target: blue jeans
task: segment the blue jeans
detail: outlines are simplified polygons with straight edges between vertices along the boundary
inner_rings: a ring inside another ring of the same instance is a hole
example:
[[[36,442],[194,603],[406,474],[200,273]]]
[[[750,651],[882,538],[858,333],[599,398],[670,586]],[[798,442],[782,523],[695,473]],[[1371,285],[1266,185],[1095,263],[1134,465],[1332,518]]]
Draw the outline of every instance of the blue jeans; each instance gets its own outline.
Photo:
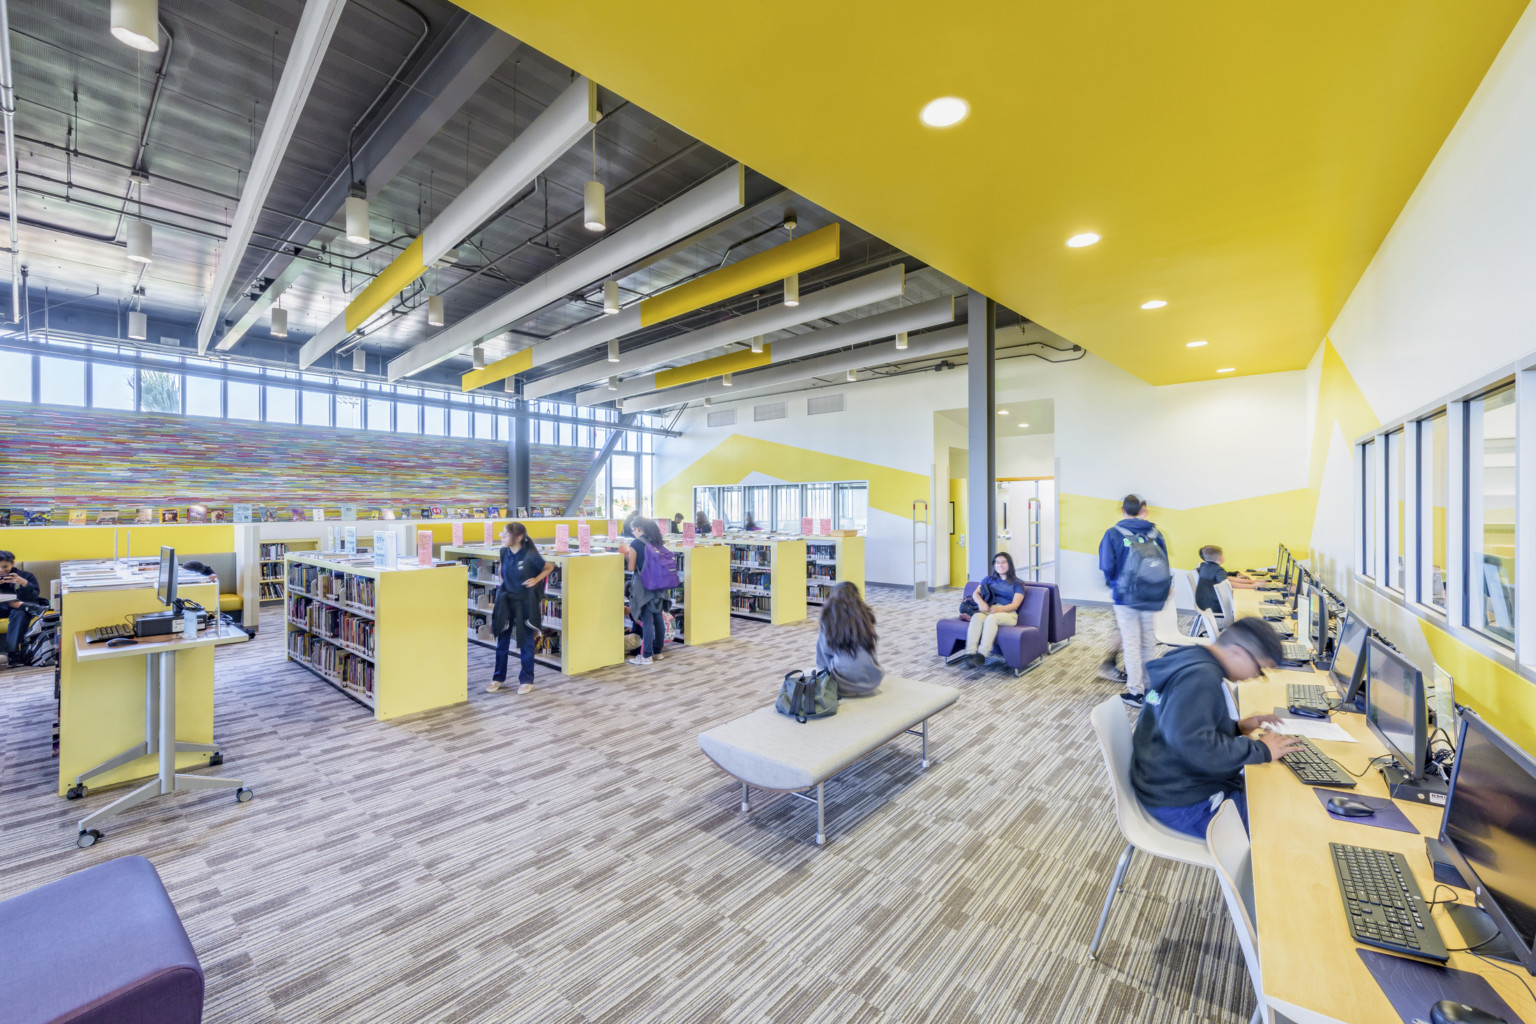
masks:
[[[27,605],[23,604],[18,607],[4,609],[7,613],[7,630],[5,637],[8,660],[13,660],[17,657],[21,642],[34,617]]]
[[[1143,805],[1150,815],[1164,825],[1183,834],[1204,840],[1207,828],[1220,804],[1213,806],[1211,800],[1207,799],[1194,804],[1172,807],[1159,807]],[[1248,823],[1245,792],[1241,789],[1225,793],[1226,798],[1231,799],[1235,804],[1246,828]]]
[[[642,629],[643,641],[642,653],[646,658],[661,653],[665,638],[665,627],[661,599],[651,599],[640,611],[638,621]]]
[[[519,645],[520,670],[519,683],[532,683],[534,675],[534,664],[536,633],[520,622],[513,628],[497,636],[493,681],[501,682],[506,680],[510,644],[514,634],[521,634]]]

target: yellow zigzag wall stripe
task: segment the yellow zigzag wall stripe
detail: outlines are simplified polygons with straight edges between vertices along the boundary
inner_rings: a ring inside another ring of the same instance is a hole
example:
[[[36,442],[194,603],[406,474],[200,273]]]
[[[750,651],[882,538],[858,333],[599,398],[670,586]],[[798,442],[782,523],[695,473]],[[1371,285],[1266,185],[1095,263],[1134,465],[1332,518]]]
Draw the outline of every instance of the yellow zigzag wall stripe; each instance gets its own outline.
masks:
[[[1241,568],[1272,565],[1278,543],[1285,543],[1292,551],[1307,552],[1316,497],[1310,489],[1301,488],[1231,501],[1181,509],[1152,505],[1151,517],[1167,540],[1171,562],[1176,568],[1194,568],[1199,562],[1198,548],[1210,543],[1224,548],[1227,566]],[[1096,554],[1104,531],[1123,516],[1120,499],[1104,499],[1062,492],[1059,499],[1060,547],[1065,550]]]

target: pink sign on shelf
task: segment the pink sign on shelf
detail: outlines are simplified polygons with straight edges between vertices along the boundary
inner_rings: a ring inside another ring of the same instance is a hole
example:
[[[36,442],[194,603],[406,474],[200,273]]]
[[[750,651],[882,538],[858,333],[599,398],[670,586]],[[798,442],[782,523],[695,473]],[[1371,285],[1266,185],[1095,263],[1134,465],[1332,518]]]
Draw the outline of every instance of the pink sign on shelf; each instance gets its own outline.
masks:
[[[831,529],[831,520],[828,518],[822,518],[817,520],[817,528],[816,533],[823,536],[828,535]]]
[[[812,535],[814,528],[814,519],[807,517],[801,519],[801,535]]]
[[[619,539],[618,520],[610,519],[607,524],[607,537],[612,541]]]
[[[433,533],[429,530],[417,530],[417,550],[418,564],[422,566],[431,566],[433,562]]]
[[[721,537],[724,535],[724,522],[720,519],[713,519],[711,522],[711,532],[714,537]]]
[[[492,521],[488,520],[484,523],[484,543],[486,547],[494,546],[495,542],[494,535],[494,527]]]
[[[569,524],[555,524],[555,553],[560,554],[569,554]]]
[[[464,542],[464,525],[462,521],[454,521],[452,525],[452,544],[456,547],[462,547]]]
[[[682,546],[689,548],[695,546],[696,537],[695,534],[695,523],[685,522],[682,526]]]
[[[584,555],[591,554],[591,530],[589,522],[583,521],[578,525],[578,542],[579,552]]]

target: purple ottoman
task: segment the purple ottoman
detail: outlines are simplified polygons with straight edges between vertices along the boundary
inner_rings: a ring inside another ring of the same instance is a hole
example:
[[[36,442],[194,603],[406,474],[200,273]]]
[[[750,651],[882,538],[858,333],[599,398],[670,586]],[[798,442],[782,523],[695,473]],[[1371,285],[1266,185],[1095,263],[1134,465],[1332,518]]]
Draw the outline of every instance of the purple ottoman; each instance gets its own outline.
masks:
[[[204,975],[189,939],[153,865],[142,857],[124,857],[80,871],[0,904],[0,1012],[7,1024],[44,1024],[49,1021],[76,1024],[199,1024],[204,1000]]]
[[[1049,596],[1047,625],[1049,653],[1055,653],[1067,645],[1075,632],[1075,606],[1063,603],[1058,586],[1052,583],[1034,582],[1027,582],[1028,586],[1041,588],[1047,591]]]
[[[1017,676],[1036,666],[1047,652],[1048,595],[1044,591],[1026,587],[1023,601],[1018,611],[1018,626],[1002,626],[997,632],[995,653],[1000,655]],[[938,654],[944,659],[964,648],[968,632],[968,622],[956,617],[938,620],[936,625]],[[969,597],[976,587],[976,583],[967,583],[963,593]]]

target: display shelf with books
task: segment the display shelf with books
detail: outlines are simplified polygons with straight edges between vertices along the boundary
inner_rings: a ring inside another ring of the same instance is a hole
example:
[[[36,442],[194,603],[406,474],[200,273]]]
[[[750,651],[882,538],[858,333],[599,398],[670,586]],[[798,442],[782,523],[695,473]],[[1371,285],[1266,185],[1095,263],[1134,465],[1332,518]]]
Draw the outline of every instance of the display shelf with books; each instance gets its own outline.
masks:
[[[806,547],[807,603],[819,606],[825,602],[833,585],[838,582],[853,582],[862,594],[864,590],[864,538],[857,536],[804,536]]]
[[[623,559],[618,554],[564,555],[542,552],[553,567],[546,581],[541,634],[536,638],[535,661],[571,676],[623,661]],[[491,631],[500,549],[494,545],[444,546],[441,556],[463,562],[468,570],[465,585],[468,592],[467,620],[463,635],[471,642],[494,649],[497,639]]]
[[[804,539],[776,539],[748,540],[733,538],[728,543],[731,599],[731,615],[779,624],[800,621],[806,617],[806,543]]]
[[[424,566],[404,562],[392,567],[375,566],[369,558],[289,552],[284,557],[286,645],[287,656],[385,720],[467,700],[467,645],[456,613],[445,604],[465,589],[465,568],[459,564]]]
[[[312,551],[318,547],[318,541],[298,539],[285,542],[267,542],[259,544],[259,555],[257,563],[259,582],[259,600],[262,604],[279,602],[285,599],[284,581],[285,577],[285,557],[289,552]]]

